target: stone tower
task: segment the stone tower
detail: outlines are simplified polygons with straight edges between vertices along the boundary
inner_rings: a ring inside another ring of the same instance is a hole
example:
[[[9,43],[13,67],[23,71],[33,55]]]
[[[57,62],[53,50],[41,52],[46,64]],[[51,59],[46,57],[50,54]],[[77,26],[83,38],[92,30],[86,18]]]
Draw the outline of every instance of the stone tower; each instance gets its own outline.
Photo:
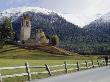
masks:
[[[41,45],[48,44],[48,41],[45,35],[45,34],[41,28],[37,29],[36,30],[36,45]]]
[[[31,34],[31,23],[29,17],[30,16],[24,15],[23,18],[21,25],[21,30],[20,41],[25,41],[29,39]]]

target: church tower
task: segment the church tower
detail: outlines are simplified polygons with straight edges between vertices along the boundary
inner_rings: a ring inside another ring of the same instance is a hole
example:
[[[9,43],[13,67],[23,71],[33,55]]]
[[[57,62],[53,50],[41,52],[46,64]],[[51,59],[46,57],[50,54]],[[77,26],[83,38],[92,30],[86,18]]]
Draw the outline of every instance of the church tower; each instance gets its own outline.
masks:
[[[29,17],[30,16],[24,15],[23,18],[21,25],[21,30],[20,41],[25,41],[29,39],[31,34],[31,23]]]

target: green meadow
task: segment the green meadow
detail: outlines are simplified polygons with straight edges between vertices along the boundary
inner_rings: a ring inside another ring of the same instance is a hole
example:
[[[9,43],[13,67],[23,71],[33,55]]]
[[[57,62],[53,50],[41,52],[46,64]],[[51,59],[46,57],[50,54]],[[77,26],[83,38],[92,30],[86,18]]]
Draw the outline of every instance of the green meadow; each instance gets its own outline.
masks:
[[[68,61],[66,62],[70,64],[74,64],[78,61],[79,63],[84,62],[85,62],[85,60],[89,61],[92,60],[96,60],[97,58],[97,56],[82,56],[78,54],[74,53],[72,53],[74,54],[70,56],[64,55],[52,54],[48,53],[38,50],[28,50],[19,48],[13,45],[7,45],[2,49],[0,49],[0,67],[9,67],[20,66],[24,66],[26,61],[27,62],[28,62],[30,66],[44,66],[46,64],[50,66],[53,65],[57,65],[64,64],[64,61]],[[0,73],[3,75],[8,75],[17,73],[18,74],[26,72],[26,70],[24,69],[17,69],[13,70],[0,70]],[[27,80],[27,76],[23,76],[25,77],[19,77],[11,78],[3,79],[3,82],[25,82]],[[37,75],[32,75],[32,78],[35,79],[39,79],[43,78],[48,77],[48,74],[41,74]],[[38,72],[47,71],[44,69],[37,69],[33,68],[32,70],[31,68],[31,72]],[[60,67],[56,68],[50,68],[50,70],[60,69],[64,69],[64,67]],[[64,72],[59,73],[61,72],[54,74],[53,75],[61,74],[64,74]],[[67,67],[70,68],[72,67]]]

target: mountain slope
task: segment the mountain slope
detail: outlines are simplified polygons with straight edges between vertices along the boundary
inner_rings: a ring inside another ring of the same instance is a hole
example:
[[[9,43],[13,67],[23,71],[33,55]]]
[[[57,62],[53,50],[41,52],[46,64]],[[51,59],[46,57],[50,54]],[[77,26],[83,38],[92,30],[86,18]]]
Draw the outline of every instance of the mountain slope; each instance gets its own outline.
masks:
[[[59,47],[72,51],[82,54],[106,54],[110,52],[110,36],[109,22],[103,22],[102,19],[99,19],[86,26],[83,28],[79,28],[78,26],[71,23],[66,20],[65,19],[63,16],[58,13],[45,9],[39,8],[28,7],[24,7],[22,8],[18,8],[10,9],[3,11],[0,17],[1,24],[2,26],[2,17],[4,16],[8,16],[12,22],[13,28],[14,30],[17,34],[18,40],[20,36],[20,34],[21,24],[23,16],[24,13],[30,17],[31,25],[31,36],[32,38],[35,34],[35,29],[39,27],[43,27],[42,28],[47,36],[49,37],[55,34],[57,34],[58,35],[60,39],[60,43]]]
[[[25,49],[18,47],[17,47],[14,45],[6,45],[6,47],[5,45],[3,49],[0,49],[0,58],[9,59],[32,59],[30,60],[34,59],[37,60],[35,59],[42,60],[50,60],[48,59],[53,60],[59,60],[72,59],[72,60],[76,58],[79,58],[79,56],[77,56],[78,54],[71,53],[72,55],[71,56],[67,54],[66,55],[66,51],[63,52],[59,50],[56,50],[60,48],[55,49],[54,47],[53,49],[58,51],[56,52],[51,52],[53,51],[49,52],[42,50],[37,49],[33,50],[29,49]],[[50,49],[52,47],[51,45]]]
[[[1,12],[0,17],[5,16],[9,17],[14,16],[19,16],[25,12],[31,11],[32,12],[39,13],[43,13],[48,15],[49,14],[56,13],[52,11],[44,8],[36,7],[16,7],[18,8],[13,8],[7,9]]]
[[[31,23],[32,27],[31,30],[32,28],[32,32],[31,36],[34,36],[35,34],[35,29],[39,27],[42,27],[47,36],[52,36],[50,35],[57,34],[59,36],[60,40],[60,47],[66,48],[67,44],[71,44],[70,45],[73,43],[78,42],[78,41],[82,34],[82,29],[75,25],[65,20],[62,16],[57,13],[43,9],[43,10],[38,8],[32,9],[34,8],[31,8],[27,9],[29,8],[23,9],[21,7],[21,11],[18,7],[17,9],[11,9],[3,11],[1,18],[4,16],[8,16],[12,22],[14,31],[17,33],[18,38],[19,38],[21,26],[21,23],[23,14],[27,14],[30,18]]]
[[[104,40],[100,39],[101,42],[110,42],[110,13],[108,13],[102,16],[98,19],[92,22],[88,25],[87,25],[83,28],[86,29],[88,32],[93,33],[94,33],[98,36],[102,37],[103,39]]]
[[[87,24],[84,28],[89,34],[93,34],[95,38],[93,39],[95,40],[98,42],[94,42],[95,46],[95,47],[97,50],[98,51],[99,51],[104,54],[106,54],[110,53],[110,44],[109,46],[110,42],[110,13],[108,13],[102,16],[98,19],[92,22],[88,25]]]

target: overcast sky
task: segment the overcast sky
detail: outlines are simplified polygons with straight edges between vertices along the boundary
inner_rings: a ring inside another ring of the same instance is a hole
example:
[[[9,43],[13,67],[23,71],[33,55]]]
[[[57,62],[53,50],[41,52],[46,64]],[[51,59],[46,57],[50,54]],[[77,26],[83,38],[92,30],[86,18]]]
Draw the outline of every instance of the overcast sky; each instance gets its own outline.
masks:
[[[72,22],[79,25],[80,26],[84,26],[84,25],[89,23],[91,21],[95,19],[95,17],[100,16],[100,15],[105,13],[110,12],[110,0],[0,0],[0,9],[3,10],[9,8],[15,7],[26,6],[34,6],[43,8],[47,8],[47,9],[56,11],[65,15],[66,19],[67,19]]]

